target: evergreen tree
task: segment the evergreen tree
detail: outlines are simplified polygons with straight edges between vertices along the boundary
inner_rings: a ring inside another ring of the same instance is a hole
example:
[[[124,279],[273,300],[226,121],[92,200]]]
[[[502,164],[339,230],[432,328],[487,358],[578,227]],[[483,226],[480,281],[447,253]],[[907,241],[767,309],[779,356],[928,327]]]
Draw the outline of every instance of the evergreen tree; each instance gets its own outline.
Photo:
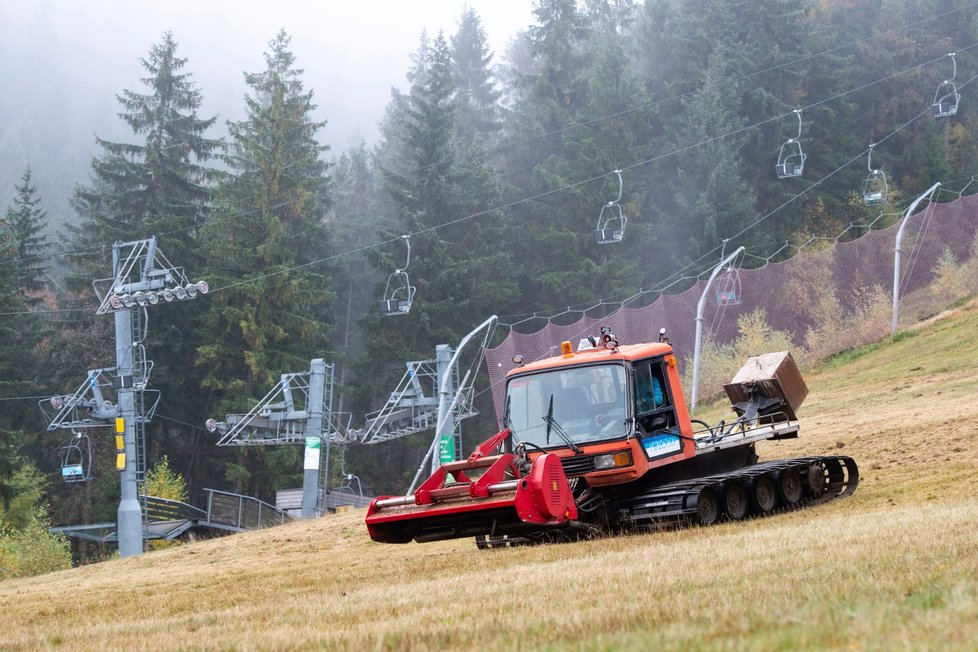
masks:
[[[472,8],[466,8],[463,12],[457,32],[451,39],[451,53],[454,70],[454,80],[458,108],[457,121],[459,133],[468,136],[480,136],[490,144],[501,128],[498,104],[501,93],[496,87],[491,69],[493,56],[489,49],[485,32],[478,14]]]
[[[484,218],[451,225],[456,220],[497,205],[499,195],[495,175],[479,142],[459,131],[457,95],[451,53],[445,37],[440,33],[431,45],[427,69],[413,71],[414,82],[402,113],[395,118],[403,138],[386,146],[405,146],[395,158],[401,161],[401,169],[382,168],[384,187],[399,207],[399,224],[387,230],[387,235],[423,232],[412,240],[411,279],[418,289],[419,304],[404,323],[395,326],[405,350],[428,356],[436,343],[450,342],[470,330],[479,314],[489,315],[512,290],[512,284],[497,271],[507,256],[502,250],[500,219]],[[403,249],[395,246],[388,251],[378,267],[386,271],[402,265]],[[392,324],[397,320],[385,319],[376,324]]]
[[[382,144],[379,160],[391,163],[381,167],[383,185],[398,213],[380,232],[392,244],[373,259],[382,277],[404,265],[404,248],[397,240],[401,233],[415,234],[411,239],[410,281],[418,289],[408,315],[386,316],[374,311],[361,321],[366,335],[366,353],[358,369],[362,396],[376,393],[376,386],[391,387],[403,372],[404,361],[432,358],[436,344],[454,344],[482,320],[515,301],[515,287],[502,230],[504,215],[483,216],[461,222],[457,220],[499,205],[500,199],[497,177],[478,138],[460,132],[459,108],[451,50],[443,33],[430,42],[421,37],[425,58],[417,57],[411,76],[412,86],[402,102],[392,104],[387,120],[389,139]],[[424,444],[412,441],[395,443],[371,454],[384,456],[406,476],[363,477],[371,486],[393,488],[403,484],[415,470],[418,460],[407,450],[423,453]],[[372,406],[360,403],[364,413]]]
[[[32,172],[28,166],[23,173],[20,185],[15,187],[16,193],[12,206],[7,209],[5,220],[10,242],[12,258],[5,258],[1,264],[15,268],[14,283],[19,292],[25,296],[43,289],[45,285],[43,278],[46,271],[44,253],[48,245],[45,233],[47,222],[47,214],[40,206],[41,199],[36,195],[37,190],[32,181]]]
[[[736,131],[745,122],[736,115],[736,93],[731,92],[730,71],[723,53],[717,52],[711,60],[704,87],[682,102],[683,124],[676,129],[669,149],[678,149],[691,143],[706,143],[685,153],[679,163],[669,162],[659,167],[660,180],[667,181],[672,189],[671,197],[665,198],[657,215],[656,230],[678,246],[674,247],[660,247],[648,254],[648,265],[660,268],[660,273],[698,258],[718,245],[722,239],[739,231],[755,215],[753,206],[754,196],[750,187],[743,179],[743,162],[738,153],[746,138],[735,136],[716,138],[717,134],[726,134]],[[670,264],[665,269],[661,268],[663,261]]]
[[[150,92],[142,93],[126,90],[117,98],[124,110],[119,115],[142,142],[115,142],[96,138],[103,153],[92,161],[92,186],[77,186],[73,199],[74,208],[82,218],[81,228],[76,232],[72,243],[75,249],[86,249],[158,235],[171,261],[195,269],[193,239],[208,210],[213,172],[205,166],[220,143],[204,135],[217,118],[202,119],[196,115],[203,99],[189,73],[182,72],[188,59],[176,56],[177,45],[170,32],[165,32],[161,42],[151,48],[148,57],[140,60],[149,75],[141,80]],[[85,272],[105,268],[105,249],[94,254],[76,255],[76,260],[87,262]]]
[[[41,299],[35,296],[44,287],[42,253],[46,246],[44,234],[46,214],[41,210],[29,167],[23,175],[12,203],[0,221],[0,397],[13,398],[36,393],[38,384],[44,375],[37,352],[37,345],[48,332],[41,318],[33,309]],[[36,427],[36,413],[26,409],[0,409],[0,505],[5,509],[18,490],[15,475],[23,465],[20,453],[26,432]]]
[[[313,92],[304,90],[301,73],[289,48],[290,38],[283,30],[269,44],[264,72],[244,74],[251,93],[245,97],[247,116],[243,121],[229,123],[230,141],[223,159],[229,170],[219,187],[214,217],[204,229],[207,278],[221,291],[211,294],[205,320],[206,341],[197,349],[197,363],[205,373],[203,386],[214,392],[218,410],[247,407],[246,402],[267,392],[283,372],[307,370],[310,359],[326,354],[330,279],[319,262],[328,255],[324,217],[329,205],[327,166],[319,156],[329,148],[318,143],[315,134],[326,122],[313,120]],[[268,483],[258,487],[259,468],[249,460],[238,460],[247,471],[245,487],[255,491],[270,491]]]
[[[639,281],[637,252],[649,224],[636,221],[640,184],[635,174],[624,174],[623,214],[633,218],[623,244],[597,245],[593,235],[603,206],[618,196],[618,178],[612,171],[643,158],[647,150],[643,112],[633,110],[644,103],[644,96],[633,75],[625,28],[630,21],[630,6],[591,2],[583,10],[569,0],[539,0],[534,11],[538,24],[529,28],[527,43],[532,62],[514,75],[521,88],[506,126],[516,143],[507,149],[506,167],[514,200],[539,196],[534,202],[521,202],[512,209],[511,232],[519,236],[513,243],[525,308],[548,309],[633,291]]]
[[[376,298],[373,290],[381,275],[371,264],[364,252],[374,243],[384,215],[381,209],[376,171],[365,142],[343,153],[333,169],[334,197],[327,221],[332,237],[333,249],[341,256],[335,276],[337,334],[335,363],[339,365],[337,381],[344,388],[350,376],[349,372],[364,342],[363,335],[355,324],[363,314],[374,310]],[[336,410],[344,410],[344,397],[342,393]]]

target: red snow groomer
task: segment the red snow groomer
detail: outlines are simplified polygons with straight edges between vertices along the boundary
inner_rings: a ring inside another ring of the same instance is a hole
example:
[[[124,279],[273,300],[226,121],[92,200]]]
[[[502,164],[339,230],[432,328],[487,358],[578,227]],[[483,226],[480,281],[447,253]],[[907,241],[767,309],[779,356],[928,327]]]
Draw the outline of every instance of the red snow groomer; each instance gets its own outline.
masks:
[[[796,413],[808,390],[788,351],[752,357],[725,388],[737,417],[731,422],[694,430],[681,387],[675,355],[667,341],[622,346],[606,327],[600,336],[586,339],[576,353],[570,342],[561,343],[562,355],[523,365],[520,355],[513,359],[519,365],[508,374],[503,430],[479,445],[467,460],[444,464],[411,495],[373,499],[365,520],[372,540],[387,543],[423,542],[473,536],[480,547],[568,538],[590,533],[640,527],[666,520],[688,520],[706,525],[725,519],[738,519],[852,494],[858,483],[858,469],[851,457],[818,456],[759,462],[754,448],[757,441],[798,437]]]

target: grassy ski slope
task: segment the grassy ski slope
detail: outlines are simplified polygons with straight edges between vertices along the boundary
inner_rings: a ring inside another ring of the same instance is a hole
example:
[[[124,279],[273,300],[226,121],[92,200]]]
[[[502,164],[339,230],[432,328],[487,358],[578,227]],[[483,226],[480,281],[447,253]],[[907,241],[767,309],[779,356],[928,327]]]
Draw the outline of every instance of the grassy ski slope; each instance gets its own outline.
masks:
[[[801,439],[763,444],[761,458],[838,453],[854,456],[861,468],[861,482],[856,495],[818,507],[746,522],[539,547],[478,551],[471,540],[392,546],[371,543],[362,524],[363,510],[32,578],[0,582],[0,649],[265,649],[436,650],[459,649],[756,649],[978,649],[978,302],[974,302],[890,341],[842,355],[807,373],[811,393],[801,412]]]

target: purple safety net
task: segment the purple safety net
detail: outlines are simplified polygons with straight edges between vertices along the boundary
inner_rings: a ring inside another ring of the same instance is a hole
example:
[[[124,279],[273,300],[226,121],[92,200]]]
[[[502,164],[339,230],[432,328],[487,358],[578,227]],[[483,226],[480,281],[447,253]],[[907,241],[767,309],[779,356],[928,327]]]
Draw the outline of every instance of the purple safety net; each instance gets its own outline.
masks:
[[[871,298],[892,303],[894,247],[900,220],[887,228],[868,232],[854,240],[836,243],[819,250],[804,250],[787,260],[752,269],[738,269],[739,304],[717,299],[717,290],[731,289],[714,282],[704,310],[704,330],[715,344],[729,344],[738,338],[738,318],[761,308],[771,328],[789,333],[799,350],[810,346],[822,356],[874,341],[889,333],[890,311],[871,328],[860,322]],[[512,329],[502,344],[485,352],[497,418],[501,418],[506,373],[514,367],[513,356],[521,353],[528,362],[560,353],[560,342],[571,341],[576,348],[580,339],[598,332],[600,325],[609,325],[621,343],[656,341],[660,328],[664,327],[681,363],[693,359],[696,307],[707,281],[701,280],[680,294],[661,296],[647,306],[637,308],[623,307],[602,318],[585,315],[573,324],[561,325],[550,322],[533,333],[522,333]],[[978,195],[970,195],[945,204],[931,204],[908,220],[901,249],[900,323],[906,324],[944,308],[950,298],[927,290],[935,278],[934,269],[943,251],[950,250],[958,262],[970,259],[978,230]],[[846,332],[830,338],[819,337],[826,313],[846,318],[838,326],[850,325]]]

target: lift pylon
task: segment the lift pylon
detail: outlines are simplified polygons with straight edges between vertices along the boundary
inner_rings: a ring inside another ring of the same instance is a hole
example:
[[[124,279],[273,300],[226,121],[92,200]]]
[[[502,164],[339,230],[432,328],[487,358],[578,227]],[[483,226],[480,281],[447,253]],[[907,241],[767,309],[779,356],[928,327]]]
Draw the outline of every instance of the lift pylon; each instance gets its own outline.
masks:
[[[220,435],[218,446],[292,445],[304,443],[302,518],[312,518],[322,513],[324,486],[322,493],[319,487],[323,464],[328,469],[330,444],[344,439],[340,433],[345,431],[348,424],[338,423],[341,415],[335,415],[332,410],[334,375],[334,365],[325,363],[323,359],[315,359],[310,362],[310,371],[281,374],[279,382],[246,414],[228,414],[222,422],[210,419],[204,424],[209,431]]]
[[[121,497],[117,514],[117,530],[120,555],[124,557],[142,554],[146,535],[144,525],[146,518],[145,502],[140,502],[140,485],[144,482],[146,469],[145,424],[151,420],[159,400],[159,391],[146,389],[153,364],[147,360],[143,343],[147,334],[148,307],[162,301],[191,299],[208,291],[207,282],[190,283],[181,268],[174,267],[157,247],[156,238],[114,243],[112,254],[112,277],[92,281],[99,304],[96,315],[114,312],[116,363],[114,368],[91,370],[85,382],[74,394],[53,397],[48,404],[56,411],[52,416],[41,407],[49,421],[48,429],[69,428],[73,429],[114,425],[117,438],[117,468],[120,472]],[[156,398],[147,402],[147,394]]]

